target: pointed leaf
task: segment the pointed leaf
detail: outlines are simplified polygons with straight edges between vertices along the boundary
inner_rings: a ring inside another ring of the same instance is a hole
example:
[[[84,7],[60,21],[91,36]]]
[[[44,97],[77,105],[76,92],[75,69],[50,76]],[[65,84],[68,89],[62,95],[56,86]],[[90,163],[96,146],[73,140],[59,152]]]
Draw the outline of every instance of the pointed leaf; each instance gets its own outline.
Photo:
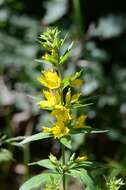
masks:
[[[92,133],[105,133],[109,131],[109,130],[96,129],[92,128],[94,129],[89,132]]]
[[[86,185],[86,189],[89,190],[95,190],[94,182],[93,181],[89,175],[88,175],[87,171],[83,169],[84,170],[70,170],[69,176],[70,174],[71,176],[79,179],[84,186]]]
[[[52,63],[43,59],[39,60],[40,59],[35,59],[36,62],[46,64],[52,64]]]
[[[86,107],[93,104],[94,103],[82,104],[77,103],[79,104],[74,104],[73,107],[74,108]]]
[[[52,163],[49,159],[45,159],[43,160],[42,160],[28,164],[28,165],[32,166],[30,165],[37,165],[50,169],[55,169],[55,165],[53,164]]]
[[[88,127],[84,126],[86,127],[75,129],[71,132],[74,134],[81,133],[96,133],[94,134],[99,133],[105,133],[109,131],[107,130],[98,129],[90,127],[86,126]]]
[[[52,177],[57,177],[58,175],[57,174],[43,173],[41,174],[40,174],[36,176],[33,177],[27,181],[21,186],[19,190],[31,190],[35,189],[39,187],[44,183],[47,182],[45,183],[50,182],[51,182]]]
[[[36,134],[28,137],[25,138],[27,139],[25,139],[18,144],[21,145],[22,145],[30,142],[44,139],[49,138],[52,136],[50,134],[41,132],[41,133]]]
[[[96,165],[92,162],[88,161],[84,161],[80,163],[78,163],[75,165],[73,165],[73,169],[76,169],[74,168],[78,169],[83,168],[84,169],[96,167]],[[72,169],[72,168],[71,167],[71,169]]]
[[[60,57],[60,63],[58,64],[62,65],[68,58],[71,50],[73,46],[73,41],[68,47],[64,54]]]
[[[70,78],[69,77],[65,77],[62,81],[62,90],[64,90],[68,85],[69,87],[70,82]]]
[[[20,141],[24,139],[26,137],[22,136],[18,136],[18,137],[9,138],[4,141],[7,143],[8,143]]]
[[[72,149],[71,141],[71,137],[69,136],[65,137],[62,137],[60,140],[61,143],[65,146],[70,149]]]

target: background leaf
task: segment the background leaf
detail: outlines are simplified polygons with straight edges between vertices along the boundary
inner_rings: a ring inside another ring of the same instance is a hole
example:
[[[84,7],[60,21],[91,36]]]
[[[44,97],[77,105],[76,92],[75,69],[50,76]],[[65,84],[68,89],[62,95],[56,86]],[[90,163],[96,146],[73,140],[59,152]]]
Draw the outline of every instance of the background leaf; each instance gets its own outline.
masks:
[[[5,162],[9,161],[13,159],[12,154],[9,150],[5,149],[1,149],[0,152],[0,162]]]
[[[47,24],[50,24],[60,19],[60,18],[66,14],[68,6],[67,8],[67,0],[53,0],[51,1],[48,2],[48,1],[45,3],[46,13],[43,19],[43,22]]]

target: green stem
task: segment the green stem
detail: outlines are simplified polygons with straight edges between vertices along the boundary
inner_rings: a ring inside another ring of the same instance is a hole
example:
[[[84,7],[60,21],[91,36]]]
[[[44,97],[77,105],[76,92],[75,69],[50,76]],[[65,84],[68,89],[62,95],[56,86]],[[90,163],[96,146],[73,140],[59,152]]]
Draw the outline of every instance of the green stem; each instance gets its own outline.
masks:
[[[63,171],[62,181],[63,189],[63,190],[67,190],[66,185],[66,178],[65,171]],[[62,143],[61,145],[62,155],[62,164],[65,165],[65,147]],[[60,79],[62,79],[61,70],[60,65],[59,67],[60,58],[59,49],[58,51],[58,64],[57,68]],[[59,90],[61,94],[61,100],[63,106],[63,93],[61,88],[60,86]]]
[[[64,166],[65,164],[65,147],[66,146],[62,145],[62,162]],[[63,173],[63,190],[67,190],[66,187],[66,176],[64,171]]]

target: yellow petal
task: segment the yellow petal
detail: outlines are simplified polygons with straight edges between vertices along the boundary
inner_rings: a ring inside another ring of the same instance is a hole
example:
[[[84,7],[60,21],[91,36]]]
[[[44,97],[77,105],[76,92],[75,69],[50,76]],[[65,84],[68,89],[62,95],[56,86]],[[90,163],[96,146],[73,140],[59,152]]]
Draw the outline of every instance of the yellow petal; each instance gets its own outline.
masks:
[[[81,115],[80,117],[76,119],[76,123],[74,127],[75,128],[84,128],[85,127],[85,123],[87,116],[85,115]]]
[[[86,155],[84,156],[79,156],[74,160],[77,162],[86,161],[88,158]]]
[[[52,106],[56,104],[56,99],[53,93],[51,92],[53,91],[43,91],[43,93],[48,102],[49,106]]]
[[[49,108],[54,108],[56,106],[61,105],[61,96],[59,92],[57,90],[55,93],[50,90],[51,91],[43,91],[44,97],[45,95],[46,100],[41,101],[38,103],[41,109],[42,108],[46,108],[44,107]]]
[[[52,128],[52,133],[54,136],[54,138],[60,138],[64,136],[68,135],[69,132],[69,128],[65,126],[62,122],[57,122]]]
[[[61,93],[60,95],[59,91],[56,91],[55,97],[56,101],[56,105],[60,105],[61,103]]]
[[[38,102],[38,104],[40,108],[44,108],[49,107],[48,101],[43,100],[43,101]]]
[[[50,70],[46,70],[48,71],[45,70],[43,71],[42,72],[42,76],[39,77],[38,80],[40,83],[46,87],[48,87],[50,89],[55,89],[60,87],[61,80],[56,71]]]
[[[43,127],[42,130],[43,128],[43,132],[48,133],[52,132],[51,131],[51,128],[47,127]]]
[[[58,108],[53,110],[51,114],[56,117],[58,121],[66,122],[67,121],[71,119],[70,112],[70,110],[62,106],[58,109]]]

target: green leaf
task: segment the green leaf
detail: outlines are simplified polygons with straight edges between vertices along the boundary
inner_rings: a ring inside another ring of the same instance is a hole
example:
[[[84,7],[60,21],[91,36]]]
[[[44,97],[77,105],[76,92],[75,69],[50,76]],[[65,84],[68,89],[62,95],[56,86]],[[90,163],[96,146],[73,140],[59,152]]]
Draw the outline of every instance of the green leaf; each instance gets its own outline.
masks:
[[[2,143],[5,144],[9,144],[13,146],[19,146],[19,141],[23,140],[26,138],[23,136],[14,137],[6,139],[4,138],[5,136],[2,137],[3,139]],[[21,145],[20,144],[20,146],[21,146]]]
[[[6,162],[12,160],[13,160],[12,153],[6,149],[1,149],[0,152],[0,162]]]
[[[80,71],[75,73],[70,76],[66,76],[62,81],[62,85],[61,83],[62,87],[62,91],[63,90],[68,86],[72,83],[70,82],[72,82],[78,78],[79,78],[83,71],[83,70]]]
[[[94,103],[82,104],[77,103],[79,104],[75,104],[74,103],[73,108],[86,107],[93,104]]]
[[[71,137],[69,136],[65,136],[67,137],[63,137],[60,139],[60,143],[61,143],[65,146],[70,149],[72,149],[71,141]]]
[[[15,141],[19,141],[24,139],[26,137],[22,136],[20,136],[11,138],[5,140],[5,142],[10,143]]]
[[[41,133],[36,134],[28,137],[25,138],[27,139],[25,139],[18,144],[21,145],[22,145],[30,142],[44,139],[49,138],[52,136],[50,134],[41,132]]]
[[[73,46],[73,41],[68,47],[64,54],[60,57],[60,63],[58,64],[62,65],[68,58],[71,50]]]
[[[52,64],[52,63],[43,59],[39,60],[40,59],[35,59],[36,62],[46,64]]]
[[[45,183],[50,182],[51,182],[52,177],[56,177],[59,175],[57,174],[43,173],[41,174],[40,174],[36,176],[33,177],[27,181],[21,186],[19,190],[30,190],[35,189],[39,187],[44,183],[47,182]]]
[[[71,169],[70,171],[71,172],[67,174],[73,177],[78,178],[85,187],[85,184],[87,188],[85,189],[88,190],[95,190],[94,182],[93,181],[89,175],[88,175],[87,171],[83,169],[84,170],[75,170]]]
[[[80,163],[78,163],[72,167],[75,169],[75,168],[78,169],[83,168],[84,169],[96,167],[96,165],[92,162],[88,161],[84,161]],[[71,169],[72,169],[72,168],[71,167]]]
[[[53,164],[52,163],[49,159],[45,159],[43,160],[42,160],[28,164],[28,165],[32,166],[30,165],[37,165],[50,169],[55,169],[55,165]]]
[[[58,160],[57,159],[55,155],[54,157],[54,155],[50,153],[49,158],[50,160],[53,164],[57,164]]]
[[[75,129],[71,132],[74,134],[81,133],[95,133],[93,134],[100,133],[105,133],[109,131],[107,130],[103,130],[90,127],[86,126],[88,127],[84,126],[86,127],[82,128]]]
[[[62,91],[63,90],[68,86],[69,86],[70,82],[70,78],[69,77],[65,77],[62,81],[62,85],[61,83],[62,87]]]
[[[90,132],[91,133],[105,133],[109,131],[110,130],[106,130],[96,129],[93,128]]]
[[[71,82],[80,77],[83,71],[83,69],[82,69],[78,72],[77,72],[70,77],[71,81]]]

